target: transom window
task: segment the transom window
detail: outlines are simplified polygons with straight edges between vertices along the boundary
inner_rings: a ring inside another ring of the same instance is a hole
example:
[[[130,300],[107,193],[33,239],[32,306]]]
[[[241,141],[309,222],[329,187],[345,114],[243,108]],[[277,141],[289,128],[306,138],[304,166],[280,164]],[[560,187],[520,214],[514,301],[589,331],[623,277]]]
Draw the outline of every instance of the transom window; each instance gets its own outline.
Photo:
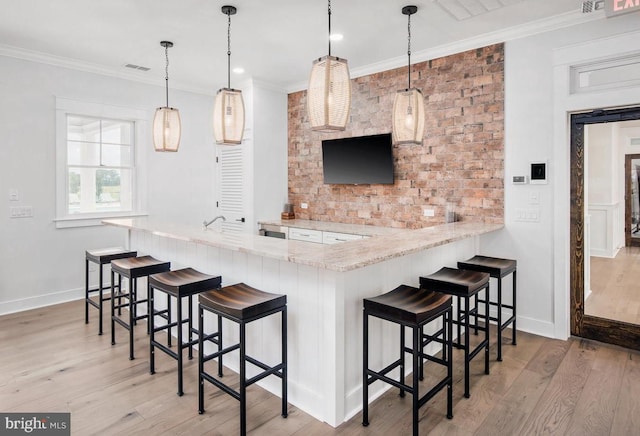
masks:
[[[102,119],[76,115],[67,115],[67,213],[71,215],[81,213],[108,212],[130,212],[132,208],[132,191],[134,154],[135,126],[133,121]]]

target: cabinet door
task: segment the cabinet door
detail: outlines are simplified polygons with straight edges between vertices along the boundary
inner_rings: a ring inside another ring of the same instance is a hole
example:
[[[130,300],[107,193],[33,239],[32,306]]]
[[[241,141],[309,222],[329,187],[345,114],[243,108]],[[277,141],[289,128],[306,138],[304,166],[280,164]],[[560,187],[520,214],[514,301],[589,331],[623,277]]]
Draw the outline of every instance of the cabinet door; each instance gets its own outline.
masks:
[[[323,243],[322,231],[305,229],[297,228],[289,228],[289,239],[296,240],[311,242],[319,243]]]
[[[361,235],[350,234],[324,231],[323,234],[323,244],[332,244],[362,239]]]

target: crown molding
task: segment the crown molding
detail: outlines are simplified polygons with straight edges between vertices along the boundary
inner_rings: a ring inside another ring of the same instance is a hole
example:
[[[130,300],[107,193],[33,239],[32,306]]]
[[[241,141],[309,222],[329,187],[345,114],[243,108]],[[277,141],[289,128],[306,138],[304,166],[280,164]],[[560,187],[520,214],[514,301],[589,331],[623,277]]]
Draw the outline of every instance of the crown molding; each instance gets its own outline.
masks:
[[[74,70],[132,81],[150,85],[164,87],[165,83],[164,79],[160,80],[142,76],[142,72],[137,73],[125,71],[118,69],[106,67],[101,65],[64,57],[48,54],[42,52],[0,44],[0,56],[8,57]],[[215,96],[216,90],[199,88],[182,84],[178,81],[172,80],[171,87],[174,90],[179,90],[199,94]]]
[[[570,12],[489,33],[420,51],[412,52],[412,64],[451,55],[478,48],[494,44],[527,37],[605,18],[604,11],[600,10],[589,14],[584,14],[579,11]],[[407,58],[403,55],[379,62],[351,69],[350,71],[351,79],[406,66]],[[286,88],[288,93],[306,90],[308,82],[298,82]]]

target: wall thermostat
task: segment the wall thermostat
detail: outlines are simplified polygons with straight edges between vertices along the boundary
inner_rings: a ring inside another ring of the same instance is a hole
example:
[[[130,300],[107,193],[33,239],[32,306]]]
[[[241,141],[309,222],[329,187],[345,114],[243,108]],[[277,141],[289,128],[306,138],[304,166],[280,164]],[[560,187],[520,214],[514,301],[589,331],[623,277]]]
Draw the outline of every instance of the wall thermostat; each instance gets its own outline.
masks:
[[[531,162],[530,183],[532,184],[547,184],[547,162]]]
[[[520,175],[518,176],[512,176],[512,183],[515,184],[527,184],[528,180],[526,175]]]

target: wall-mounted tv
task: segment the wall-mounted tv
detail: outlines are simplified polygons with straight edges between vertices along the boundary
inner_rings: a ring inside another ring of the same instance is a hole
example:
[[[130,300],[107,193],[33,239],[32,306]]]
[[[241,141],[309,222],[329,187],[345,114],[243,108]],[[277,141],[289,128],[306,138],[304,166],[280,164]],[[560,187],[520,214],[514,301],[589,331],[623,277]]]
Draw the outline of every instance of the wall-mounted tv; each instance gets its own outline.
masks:
[[[324,184],[394,184],[394,171],[391,134],[380,134],[367,136],[336,139],[322,141]]]

